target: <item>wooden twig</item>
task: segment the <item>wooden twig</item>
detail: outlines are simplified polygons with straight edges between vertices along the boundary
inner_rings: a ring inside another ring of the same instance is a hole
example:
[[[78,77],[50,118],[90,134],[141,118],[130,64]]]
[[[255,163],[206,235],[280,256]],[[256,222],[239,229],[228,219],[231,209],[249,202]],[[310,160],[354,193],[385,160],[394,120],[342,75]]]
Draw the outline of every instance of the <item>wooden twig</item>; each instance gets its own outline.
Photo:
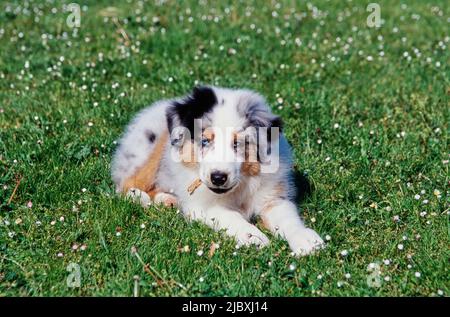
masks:
[[[23,177],[21,176],[20,178],[16,179],[16,185],[9,199],[8,200],[7,204],[9,205],[12,201],[20,184]]]
[[[117,19],[113,18],[112,20],[113,22],[116,26],[120,34],[121,34],[125,41],[125,45],[128,46],[129,46],[130,42],[131,42],[126,32]]]
[[[184,286],[180,283],[176,281],[172,280],[166,281],[157,270],[152,267],[148,264],[145,263],[140,256],[135,247],[132,247],[132,254],[134,254],[143,267],[143,270],[150,275],[151,275],[156,282],[158,286],[162,286],[167,285],[174,284],[183,289],[186,290],[186,287]]]

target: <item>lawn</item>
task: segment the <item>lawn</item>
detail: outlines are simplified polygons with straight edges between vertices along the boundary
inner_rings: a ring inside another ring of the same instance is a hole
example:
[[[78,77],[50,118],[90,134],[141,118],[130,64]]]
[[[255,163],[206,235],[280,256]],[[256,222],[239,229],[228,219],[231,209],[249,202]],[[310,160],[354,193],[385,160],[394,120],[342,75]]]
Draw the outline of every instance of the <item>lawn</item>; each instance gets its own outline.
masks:
[[[80,28],[72,28],[66,20],[70,13],[60,1],[3,1],[0,5],[0,296],[132,296],[135,282],[139,284],[140,296],[449,296],[449,271],[449,224],[450,18],[448,1],[379,1],[382,23],[379,28],[367,26],[367,1],[297,1],[241,1],[233,3],[214,1],[82,1]],[[115,195],[110,175],[110,161],[121,131],[137,111],[157,100],[187,94],[197,83],[258,90],[285,121],[285,133],[294,150],[296,169],[311,185],[298,203],[306,223],[327,240],[327,248],[312,256],[297,258],[292,256],[286,242],[274,238],[267,249],[235,248],[235,242],[199,223],[187,223],[176,210],[156,206],[146,210]],[[81,285],[67,284],[78,267]]]

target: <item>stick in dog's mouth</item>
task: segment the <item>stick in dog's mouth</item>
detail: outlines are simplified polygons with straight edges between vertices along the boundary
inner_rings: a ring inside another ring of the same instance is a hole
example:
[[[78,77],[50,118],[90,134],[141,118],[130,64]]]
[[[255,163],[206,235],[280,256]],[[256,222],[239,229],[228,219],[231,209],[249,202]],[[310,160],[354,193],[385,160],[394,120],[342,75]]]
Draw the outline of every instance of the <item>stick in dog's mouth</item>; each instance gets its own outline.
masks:
[[[202,184],[202,180],[201,182],[200,178],[195,179],[188,187],[187,190],[190,195],[192,195],[197,188]]]

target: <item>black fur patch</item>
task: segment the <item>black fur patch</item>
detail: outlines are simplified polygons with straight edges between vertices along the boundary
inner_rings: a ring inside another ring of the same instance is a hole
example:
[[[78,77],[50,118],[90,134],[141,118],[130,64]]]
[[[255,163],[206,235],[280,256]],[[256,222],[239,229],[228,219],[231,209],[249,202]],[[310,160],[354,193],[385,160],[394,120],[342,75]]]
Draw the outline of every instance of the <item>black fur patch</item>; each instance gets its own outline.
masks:
[[[192,94],[180,102],[174,102],[172,106],[167,109],[166,115],[169,131],[172,132],[172,129],[179,125],[187,128],[191,134],[191,139],[194,139],[194,119],[199,119],[206,113],[211,111],[218,101],[213,89],[206,87],[194,87]]]
[[[154,142],[156,138],[156,134],[149,130],[147,130],[146,133],[147,139],[148,139],[150,143],[153,143]]]

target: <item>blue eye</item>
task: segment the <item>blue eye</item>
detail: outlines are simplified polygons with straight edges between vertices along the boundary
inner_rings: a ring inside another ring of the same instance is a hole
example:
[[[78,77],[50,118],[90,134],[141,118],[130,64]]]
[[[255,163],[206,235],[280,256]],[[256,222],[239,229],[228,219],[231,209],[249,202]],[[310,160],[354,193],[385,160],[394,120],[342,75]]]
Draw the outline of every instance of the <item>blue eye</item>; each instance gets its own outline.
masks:
[[[209,140],[205,138],[204,137],[201,141],[202,146],[205,147],[209,145]]]

